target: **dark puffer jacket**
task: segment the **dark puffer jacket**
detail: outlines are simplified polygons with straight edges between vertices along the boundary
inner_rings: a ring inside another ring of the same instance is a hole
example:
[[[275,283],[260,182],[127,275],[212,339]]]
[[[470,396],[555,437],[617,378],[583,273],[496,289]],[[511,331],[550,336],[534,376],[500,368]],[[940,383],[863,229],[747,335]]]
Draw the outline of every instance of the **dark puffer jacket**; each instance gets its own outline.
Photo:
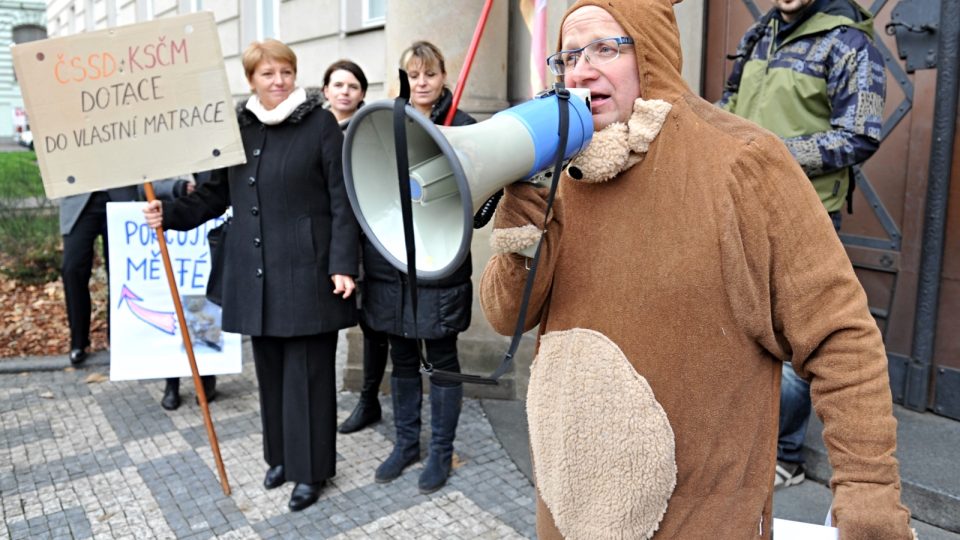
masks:
[[[415,328],[406,275],[395,268],[378,252],[371,242],[364,237],[362,255],[364,274],[362,297],[362,316],[366,324],[374,330],[408,338],[437,339],[450,336],[463,331],[470,327],[473,292],[471,277],[472,273],[472,261],[469,253],[461,266],[451,275],[440,280],[430,281],[418,280],[418,323]],[[446,87],[433,109],[429,118],[436,124],[442,124],[452,103],[452,94]],[[473,124],[477,120],[457,109],[452,125],[457,126]]]

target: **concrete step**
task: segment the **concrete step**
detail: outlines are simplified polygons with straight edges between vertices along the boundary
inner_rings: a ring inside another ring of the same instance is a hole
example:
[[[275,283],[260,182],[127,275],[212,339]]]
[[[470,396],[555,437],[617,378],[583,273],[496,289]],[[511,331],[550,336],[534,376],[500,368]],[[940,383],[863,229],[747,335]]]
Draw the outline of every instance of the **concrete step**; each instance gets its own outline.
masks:
[[[957,458],[960,447],[960,423],[931,413],[919,413],[894,405],[894,413],[898,420],[898,447],[896,455],[900,462],[903,503],[909,507],[915,519],[960,534],[960,463]],[[823,425],[815,415],[811,418],[805,442],[805,451],[807,476],[827,485],[832,474],[822,436]]]

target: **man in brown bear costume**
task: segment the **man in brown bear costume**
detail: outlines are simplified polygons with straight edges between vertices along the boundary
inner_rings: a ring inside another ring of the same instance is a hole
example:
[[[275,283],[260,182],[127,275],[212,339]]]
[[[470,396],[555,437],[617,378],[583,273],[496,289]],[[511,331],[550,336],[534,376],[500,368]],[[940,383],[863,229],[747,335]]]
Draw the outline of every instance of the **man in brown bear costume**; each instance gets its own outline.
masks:
[[[909,511],[901,504],[894,421],[883,343],[862,289],[816,193],[779,138],[693,95],[682,79],[678,32],[670,0],[580,0],[566,14],[552,67],[564,73],[567,86],[590,89],[595,133],[589,148],[564,173],[548,225],[525,327],[539,326],[538,354],[531,368],[527,405],[538,498],[537,530],[539,538],[770,538],[781,362],[790,360],[799,375],[811,381],[811,393],[834,471],[832,517],[843,539],[910,539]],[[489,262],[481,282],[481,301],[488,319],[500,333],[512,333],[527,272],[523,251],[540,238],[547,190],[526,185],[509,185],[497,213],[492,241],[499,253]]]

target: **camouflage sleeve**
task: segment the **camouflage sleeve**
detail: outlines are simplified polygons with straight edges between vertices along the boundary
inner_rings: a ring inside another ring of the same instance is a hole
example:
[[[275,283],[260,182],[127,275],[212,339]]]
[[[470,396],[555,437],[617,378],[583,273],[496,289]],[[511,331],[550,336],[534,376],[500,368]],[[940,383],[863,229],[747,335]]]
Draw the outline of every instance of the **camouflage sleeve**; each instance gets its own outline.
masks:
[[[803,136],[788,138],[783,141],[809,177],[816,176],[851,166],[863,162],[873,154],[879,146],[881,135],[885,94],[885,69],[881,54],[863,33],[847,28],[829,33],[824,39],[835,41],[831,45],[831,60],[827,75],[827,91],[831,106],[830,124],[834,129]]]
[[[753,49],[763,32],[763,28],[760,23],[754,23],[743,36],[738,44],[735,55],[728,55],[728,59],[733,60],[733,62],[729,76],[725,82],[723,92],[720,100],[715,103],[715,105],[726,110],[730,111],[735,105],[744,66],[750,56],[753,56]]]

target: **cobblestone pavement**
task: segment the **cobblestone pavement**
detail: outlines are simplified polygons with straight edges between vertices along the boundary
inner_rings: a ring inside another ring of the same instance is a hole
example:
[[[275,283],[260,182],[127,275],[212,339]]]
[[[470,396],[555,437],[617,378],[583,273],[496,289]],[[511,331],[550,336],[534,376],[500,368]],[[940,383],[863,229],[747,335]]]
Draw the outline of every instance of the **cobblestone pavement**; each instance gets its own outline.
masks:
[[[503,450],[477,400],[465,400],[455,445],[458,465],[445,488],[428,496],[418,494],[417,480],[423,464],[414,465],[392,484],[374,484],[373,470],[390,452],[394,438],[389,398],[381,398],[385,419],[374,428],[337,438],[337,475],[327,485],[318,504],[296,514],[285,508],[292,484],[268,492],[260,485],[267,465],[263,462],[256,386],[247,343],[243,374],[219,377],[217,399],[210,405],[221,451],[233,494],[223,496],[201,415],[195,403],[191,383],[182,385],[183,404],[178,411],[164,411],[159,405],[163,381],[125,382],[87,382],[98,373],[106,374],[106,367],[0,375],[0,539],[41,538],[227,538],[533,538],[535,505],[532,486]],[[345,392],[338,395],[340,422],[356,404],[357,394]],[[341,338],[337,374],[342,373],[346,340]],[[429,407],[425,399],[423,445],[426,450]]]

